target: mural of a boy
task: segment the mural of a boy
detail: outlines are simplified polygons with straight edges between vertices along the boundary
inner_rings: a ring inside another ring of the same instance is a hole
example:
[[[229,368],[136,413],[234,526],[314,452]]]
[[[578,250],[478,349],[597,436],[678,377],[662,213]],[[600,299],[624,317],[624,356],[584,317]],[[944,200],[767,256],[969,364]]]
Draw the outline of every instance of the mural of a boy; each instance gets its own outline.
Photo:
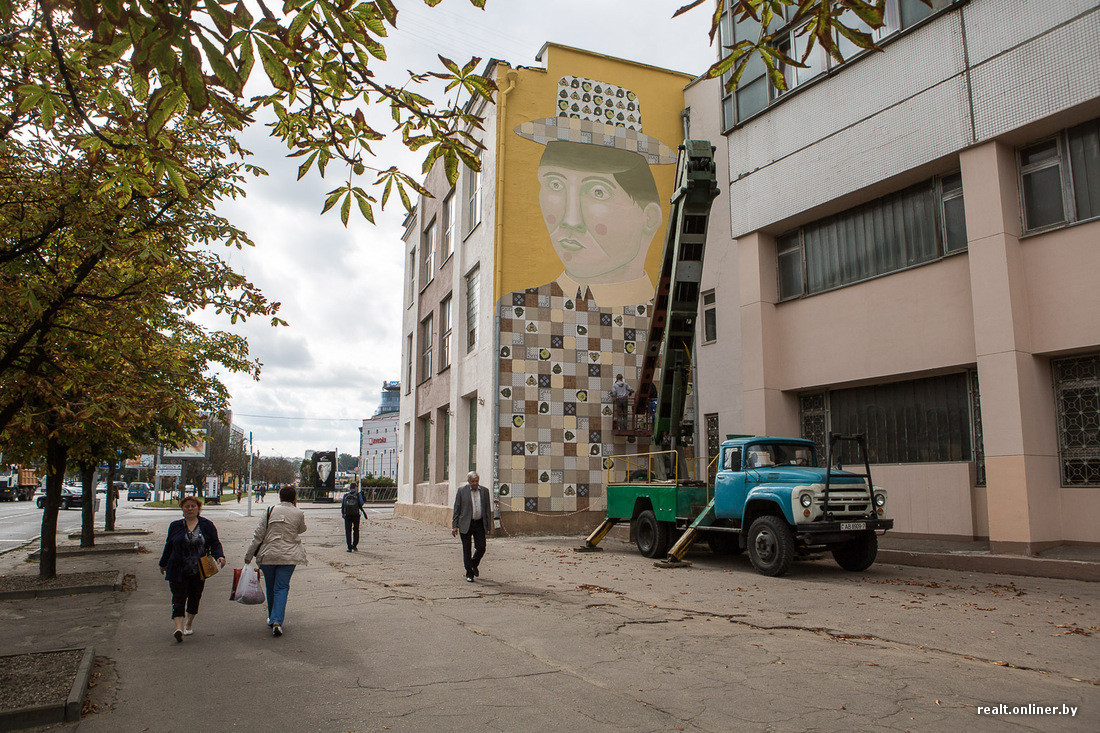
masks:
[[[557,116],[524,123],[514,129],[517,135],[545,146],[537,170],[539,208],[551,245],[563,268],[551,283],[505,295],[501,301],[500,404],[500,494],[511,499],[511,508],[529,511],[573,511],[602,506],[603,458],[615,452],[609,392],[616,373],[623,373],[628,382],[636,381],[644,349],[654,285],[645,268],[646,256],[665,219],[651,167],[675,163],[675,153],[668,145],[642,132],[640,103],[632,90],[595,80],[571,76],[560,78],[556,90]]]

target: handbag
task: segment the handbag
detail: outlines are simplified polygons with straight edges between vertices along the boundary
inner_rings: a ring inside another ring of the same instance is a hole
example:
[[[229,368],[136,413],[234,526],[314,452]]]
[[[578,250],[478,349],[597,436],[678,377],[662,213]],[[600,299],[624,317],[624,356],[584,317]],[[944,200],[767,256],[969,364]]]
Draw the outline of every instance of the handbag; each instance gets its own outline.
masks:
[[[199,574],[202,579],[207,579],[216,574],[221,569],[213,557],[208,554],[200,557],[199,560]]]
[[[235,568],[233,586],[231,593],[230,600],[247,605],[254,605],[262,603],[266,600],[260,580],[260,570],[250,565],[244,568]]]

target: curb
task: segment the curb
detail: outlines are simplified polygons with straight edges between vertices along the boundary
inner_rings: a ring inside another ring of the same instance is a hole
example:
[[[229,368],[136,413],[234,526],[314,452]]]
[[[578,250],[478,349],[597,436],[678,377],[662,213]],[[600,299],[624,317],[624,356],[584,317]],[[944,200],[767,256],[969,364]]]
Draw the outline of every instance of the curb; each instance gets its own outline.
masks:
[[[18,551],[24,549],[30,545],[36,543],[40,538],[36,537],[21,544],[11,547],[0,550],[0,556],[13,552]]]
[[[45,705],[30,706],[9,711],[0,711],[0,730],[11,730],[48,725],[61,722],[79,721],[81,712],[84,694],[88,686],[94,662],[94,651],[92,647],[85,647],[83,657],[76,672],[71,690],[65,702]],[[47,650],[38,653],[56,651],[79,651],[80,647],[71,649]]]
[[[81,585],[29,590],[6,591],[0,592],[0,601],[11,600],[23,600],[103,592],[110,592],[122,590],[123,576],[122,571],[117,571],[113,583],[106,584],[102,583],[98,584]]]
[[[69,547],[58,547],[56,550],[56,557],[76,557],[96,555],[105,555],[135,553],[139,552],[140,545],[136,542],[130,543],[119,543],[112,545],[105,545],[91,548]],[[39,559],[41,549],[29,554],[28,558],[31,560]]]
[[[1090,582],[1100,582],[1100,563],[1071,560],[1042,559],[1024,556],[948,553],[916,552],[886,549],[879,549],[875,563],[881,563],[972,572],[978,572],[1075,580]]]
[[[151,530],[137,529],[124,529],[120,530],[95,530],[93,535],[97,538],[105,538],[129,536],[143,536],[151,534]],[[80,539],[83,534],[79,531],[71,532],[66,536],[70,539]]]

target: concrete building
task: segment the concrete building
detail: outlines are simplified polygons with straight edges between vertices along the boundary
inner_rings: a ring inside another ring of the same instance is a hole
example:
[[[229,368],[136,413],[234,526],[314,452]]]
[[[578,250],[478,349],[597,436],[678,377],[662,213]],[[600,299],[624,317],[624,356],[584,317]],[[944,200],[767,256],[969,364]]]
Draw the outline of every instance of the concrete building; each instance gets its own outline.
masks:
[[[382,383],[382,395],[381,403],[372,417],[363,421],[360,429],[359,476],[389,477],[396,482],[398,466],[398,416],[400,401],[400,381],[387,381]]]
[[[1100,57],[1092,47],[1100,32],[1100,10],[1093,0],[1036,3],[934,0],[933,9],[915,0],[887,0],[887,27],[876,33],[883,51],[858,53],[840,41],[848,59],[842,65],[820,53],[809,56],[807,69],[786,68],[787,92],[772,87],[762,65],[750,64],[733,92],[700,81],[687,89],[693,138],[714,135],[727,159],[720,216],[728,218],[728,240],[714,242],[719,221],[712,222],[701,308],[714,310],[698,353],[701,412],[713,438],[726,433],[801,435],[823,443],[830,432],[867,433],[876,483],[888,488],[897,535],[988,539],[994,551],[1033,553],[1057,544],[1100,542],[1100,344]],[[733,22],[727,9],[721,25],[721,47],[756,37],[759,28]],[[790,26],[790,55],[801,57],[799,28]]]
[[[634,384],[644,346],[673,178],[676,148],[682,138],[683,87],[692,79],[687,75],[548,43],[538,57],[544,68],[515,68],[494,60],[484,70],[499,86],[495,104],[478,103],[475,110],[483,118],[481,172],[463,171],[453,187],[438,164],[423,182],[434,197],[421,199],[405,223],[406,271],[402,390],[400,412],[401,460],[397,512],[448,525],[455,490],[473,469],[500,499],[501,521],[509,531],[570,532],[584,530],[601,520],[604,509],[603,464],[610,455],[636,451],[639,445],[613,433],[609,390],[618,372]]]

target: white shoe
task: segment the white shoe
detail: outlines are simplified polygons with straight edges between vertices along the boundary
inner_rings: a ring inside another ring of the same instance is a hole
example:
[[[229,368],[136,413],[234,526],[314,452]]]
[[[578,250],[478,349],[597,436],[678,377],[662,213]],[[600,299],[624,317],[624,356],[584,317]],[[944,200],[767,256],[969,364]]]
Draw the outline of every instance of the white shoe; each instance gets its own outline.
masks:
[[[185,628],[182,632],[184,636],[189,636],[194,634],[193,629],[189,629]]]

